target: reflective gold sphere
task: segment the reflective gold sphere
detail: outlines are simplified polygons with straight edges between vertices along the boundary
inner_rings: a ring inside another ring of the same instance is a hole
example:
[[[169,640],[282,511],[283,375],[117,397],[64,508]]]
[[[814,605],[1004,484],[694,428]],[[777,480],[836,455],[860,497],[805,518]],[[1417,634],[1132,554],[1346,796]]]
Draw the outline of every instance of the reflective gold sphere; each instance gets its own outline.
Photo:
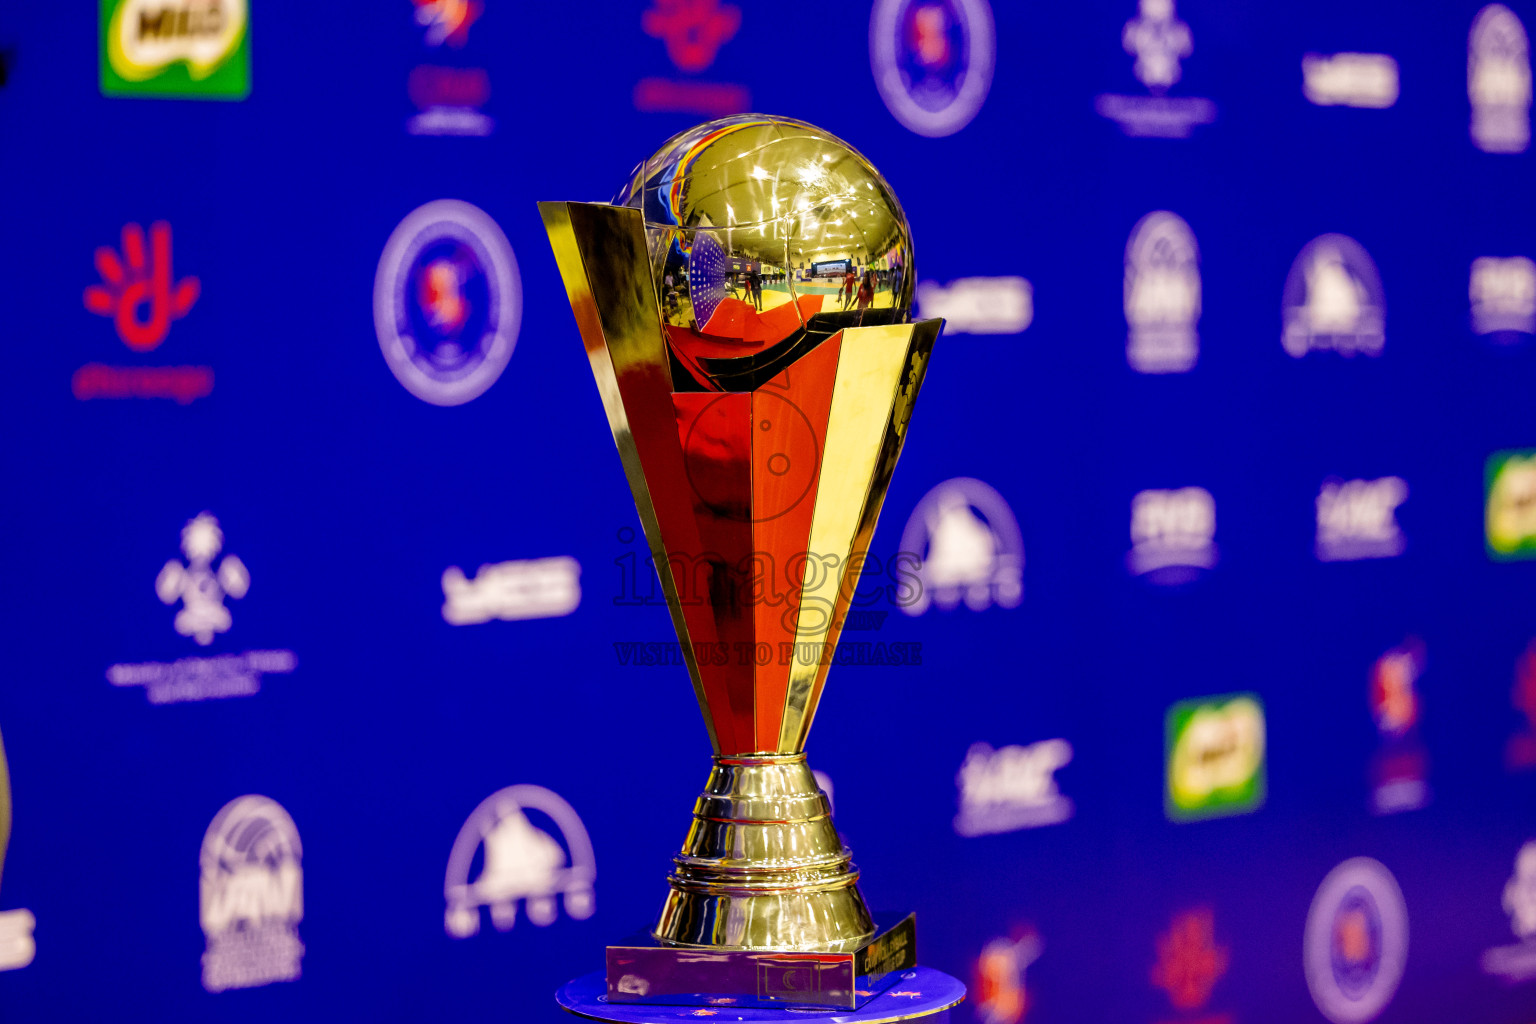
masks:
[[[709,122],[677,135],[637,168],[614,202],[643,212],[657,292],[674,350],[709,360],[729,360],[738,372],[765,359],[769,350],[806,332],[822,336],[847,326],[907,321],[910,315],[913,285],[911,232],[897,199],[881,175],[851,146],[822,129],[791,119],[749,113]],[[697,370],[696,358],[683,361]]]

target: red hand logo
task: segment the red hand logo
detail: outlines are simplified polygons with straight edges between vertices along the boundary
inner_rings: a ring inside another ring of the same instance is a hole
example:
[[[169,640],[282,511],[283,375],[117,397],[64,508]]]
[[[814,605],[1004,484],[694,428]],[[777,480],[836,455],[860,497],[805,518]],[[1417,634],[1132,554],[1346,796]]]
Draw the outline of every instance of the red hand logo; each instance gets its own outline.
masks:
[[[655,0],[655,7],[642,13],[642,27],[646,34],[664,41],[669,57],[680,70],[687,72],[700,72],[712,64],[720,47],[736,35],[741,23],[741,10],[734,5],[722,4],[717,0]]]
[[[131,349],[142,352],[154,349],[164,341],[172,320],[181,318],[191,309],[201,290],[197,277],[186,277],[172,285],[171,252],[171,228],[165,221],[151,224],[147,259],[143,227],[133,223],[125,225],[122,232],[122,256],[107,246],[98,247],[95,254],[95,264],[104,284],[88,286],[84,291],[84,304],[88,310],[99,315],[112,317],[121,340]]]

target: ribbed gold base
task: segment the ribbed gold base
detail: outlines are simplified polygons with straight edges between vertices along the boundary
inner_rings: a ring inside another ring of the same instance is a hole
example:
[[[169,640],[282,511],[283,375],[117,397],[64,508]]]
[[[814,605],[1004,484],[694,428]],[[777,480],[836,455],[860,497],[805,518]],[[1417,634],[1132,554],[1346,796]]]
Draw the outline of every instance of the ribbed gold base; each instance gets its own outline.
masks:
[[[717,757],[705,791],[695,804],[694,820],[669,882],[671,889],[652,934],[665,943],[704,948],[843,952],[857,949],[873,936],[877,928],[857,887],[858,874],[832,823],[829,806],[802,754]]]

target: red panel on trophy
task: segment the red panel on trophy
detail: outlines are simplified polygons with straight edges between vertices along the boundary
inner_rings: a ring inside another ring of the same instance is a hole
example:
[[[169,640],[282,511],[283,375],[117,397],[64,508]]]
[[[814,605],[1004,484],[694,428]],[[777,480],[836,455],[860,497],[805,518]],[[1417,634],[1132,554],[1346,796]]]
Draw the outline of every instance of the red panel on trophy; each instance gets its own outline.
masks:
[[[697,525],[700,548],[668,550],[683,603],[711,618],[717,641],[726,645],[726,658],[700,659],[699,670],[722,752],[751,750],[754,735],[753,652],[755,641],[746,572],[752,553],[751,505],[752,397],[749,393],[677,393],[673,396],[678,433],[682,444],[690,507],[675,512],[692,516]]]
[[[757,642],[769,644],[775,656],[769,665],[757,668],[756,686],[758,708],[754,751],[777,750],[783,706],[787,698],[791,662],[780,656],[781,644],[795,642],[802,594],[797,583],[810,574],[836,570],[822,564],[809,564],[809,543],[824,450],[825,437],[842,338],[840,331],[753,393],[752,470],[751,487],[755,549],[762,563],[762,598],[754,603]]]

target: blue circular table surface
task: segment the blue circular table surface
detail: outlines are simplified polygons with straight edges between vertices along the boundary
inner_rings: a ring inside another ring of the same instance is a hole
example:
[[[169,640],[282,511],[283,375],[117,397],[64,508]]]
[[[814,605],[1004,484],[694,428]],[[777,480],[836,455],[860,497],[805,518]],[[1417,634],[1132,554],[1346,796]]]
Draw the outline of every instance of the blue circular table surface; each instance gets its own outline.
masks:
[[[606,972],[600,970],[568,982],[555,996],[561,1007],[578,1016],[614,1024],[668,1024],[685,1021],[803,1022],[807,1024],[878,1024],[916,1019],[946,1010],[962,1001],[967,990],[962,982],[942,972],[920,966],[903,973],[890,987],[857,1010],[830,1008],[755,1008],[724,1006],[679,1006],[607,1002]]]

